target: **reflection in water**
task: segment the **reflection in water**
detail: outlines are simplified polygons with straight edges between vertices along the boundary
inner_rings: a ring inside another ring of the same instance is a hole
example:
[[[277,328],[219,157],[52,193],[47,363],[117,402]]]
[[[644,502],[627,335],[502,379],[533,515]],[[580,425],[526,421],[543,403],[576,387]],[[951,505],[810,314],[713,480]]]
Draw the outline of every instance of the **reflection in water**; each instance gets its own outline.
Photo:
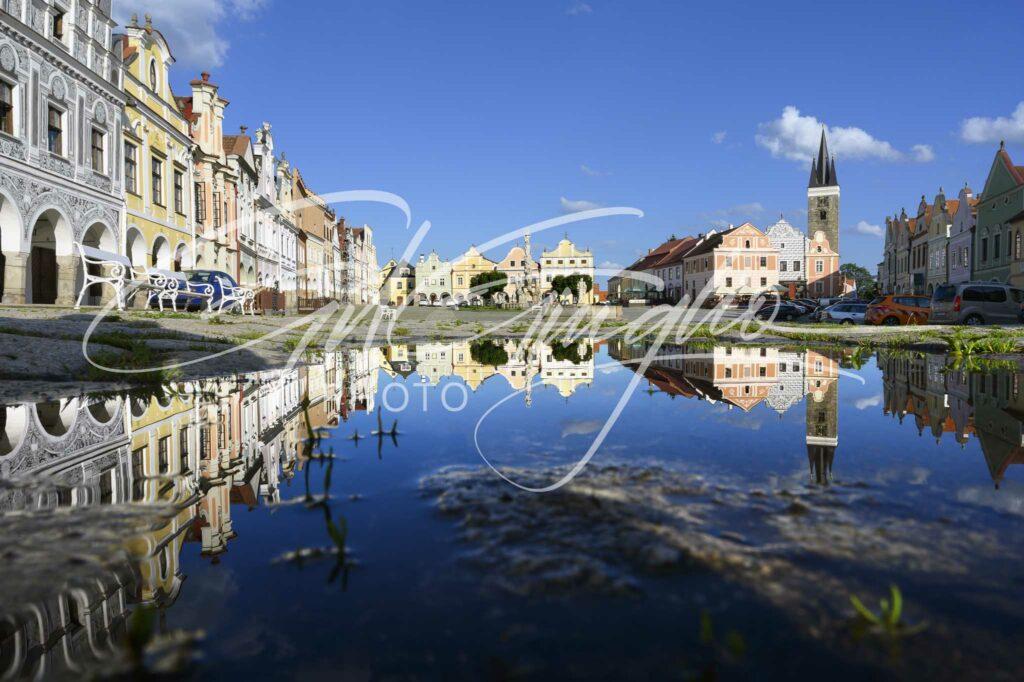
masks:
[[[701,346],[683,346],[666,344],[662,346],[644,373],[645,378],[662,392],[716,403],[721,402],[749,413],[756,405],[763,404],[781,416],[806,396],[806,443],[810,474],[817,483],[826,484],[832,479],[832,466],[838,444],[839,357],[815,350],[789,351],[767,347]],[[619,339],[610,346],[608,354],[632,367],[646,355],[650,345],[627,345]]]
[[[0,583],[0,678],[84,673],[115,656],[133,610],[145,605],[164,613],[185,589],[180,558],[189,545],[209,563],[219,563],[238,537],[232,517],[240,510],[282,504],[282,485],[309,467],[308,432],[336,427],[356,413],[373,413],[383,401],[381,382],[411,378],[431,387],[452,379],[475,391],[490,381],[500,391],[521,391],[525,408],[533,405],[536,391],[549,387],[567,401],[595,381],[595,345],[587,341],[562,345],[511,341],[405,344],[324,354],[321,362],[297,369],[176,383],[154,396],[108,395],[0,407],[0,547],[8,547]],[[830,485],[839,444],[839,383],[843,354],[813,350],[718,346],[664,346],[643,374],[652,390],[736,409],[743,418],[754,409],[803,414],[810,482]],[[882,351],[877,358],[883,396],[867,405],[940,441],[946,433],[963,446],[975,435],[997,488],[1011,464],[1024,461],[1024,406],[1018,373],[973,374],[947,370],[944,358]],[[615,341],[607,354],[632,368],[650,347]],[[317,525],[326,523],[331,539],[343,534],[343,520],[323,500]],[[83,564],[56,561],[61,552],[90,554]],[[89,525],[110,530],[98,540],[88,533]],[[338,549],[338,571],[344,557],[343,541]],[[35,554],[24,538],[35,537]]]

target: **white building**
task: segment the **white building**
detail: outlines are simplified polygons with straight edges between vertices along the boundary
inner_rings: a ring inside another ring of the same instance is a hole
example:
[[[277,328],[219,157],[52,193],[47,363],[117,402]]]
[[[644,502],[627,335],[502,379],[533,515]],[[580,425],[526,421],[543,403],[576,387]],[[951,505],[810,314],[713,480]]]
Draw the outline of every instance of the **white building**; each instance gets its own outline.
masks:
[[[767,228],[766,233],[772,245],[779,250],[779,285],[788,286],[792,283],[800,290],[806,283],[806,249],[807,239],[805,234],[781,217],[779,221]]]
[[[112,52],[111,0],[6,0],[0,13],[0,248],[3,254],[2,303],[46,303],[73,304],[83,278],[72,243],[79,242],[124,254],[124,223],[120,134],[125,100],[122,91],[120,61]]]
[[[343,283],[348,303],[377,305],[380,301],[379,288],[379,265],[371,229],[367,224],[361,227],[344,227],[344,236],[343,257],[345,264],[343,275]]]
[[[243,125],[239,135],[224,136],[224,149],[228,164],[237,178],[236,215],[236,230],[238,235],[240,260],[239,271],[239,282],[246,286],[253,287],[257,286],[257,271],[255,202],[257,178],[252,143]]]
[[[257,283],[269,288],[275,288],[293,297],[296,290],[296,268],[298,240],[298,232],[291,209],[291,176],[286,159],[279,162],[274,155],[275,149],[270,123],[264,122],[256,132],[256,140],[253,148],[257,179],[255,198],[256,259]]]

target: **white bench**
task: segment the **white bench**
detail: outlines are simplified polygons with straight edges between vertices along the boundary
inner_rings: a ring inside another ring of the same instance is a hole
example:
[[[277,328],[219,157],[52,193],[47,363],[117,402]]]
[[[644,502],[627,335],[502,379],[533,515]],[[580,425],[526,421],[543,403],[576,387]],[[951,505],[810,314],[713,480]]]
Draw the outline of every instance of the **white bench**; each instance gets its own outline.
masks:
[[[75,305],[75,310],[80,309],[82,301],[90,286],[98,284],[111,286],[114,290],[119,310],[124,310],[126,298],[131,290],[126,291],[130,283],[135,282],[145,285],[149,282],[135,271],[130,261],[127,257],[75,242],[75,246],[78,250],[82,261],[83,269],[83,284]],[[98,269],[98,274],[91,273],[90,268],[94,270]]]
[[[169,301],[173,310],[177,313],[177,304],[179,296],[185,296],[190,299],[195,298],[206,301],[207,310],[212,312],[212,303],[214,296],[214,289],[213,285],[205,283],[190,282],[185,273],[159,269],[151,269],[146,272],[151,284],[155,289],[150,295],[150,301],[156,299],[162,313],[165,301]]]
[[[251,316],[255,316],[255,291],[244,287],[232,285],[229,281],[221,277],[215,277],[220,287],[220,294],[218,311],[223,311],[226,305],[229,309],[237,304],[240,305],[241,312],[244,316],[247,308]]]

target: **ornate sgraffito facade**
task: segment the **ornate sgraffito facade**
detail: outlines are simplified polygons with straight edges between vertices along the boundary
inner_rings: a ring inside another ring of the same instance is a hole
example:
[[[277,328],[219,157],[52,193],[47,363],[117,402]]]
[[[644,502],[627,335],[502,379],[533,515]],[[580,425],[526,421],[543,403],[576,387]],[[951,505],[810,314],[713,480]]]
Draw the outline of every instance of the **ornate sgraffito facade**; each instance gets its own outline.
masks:
[[[124,88],[128,97],[122,129],[123,143],[117,153],[125,175],[126,232],[125,252],[135,267],[180,270],[192,267],[194,250],[192,142],[188,134],[188,122],[179,110],[169,82],[169,70],[174,61],[169,45],[148,17],[142,28],[134,16],[124,33],[116,38],[115,47],[124,57]]]
[[[2,295],[4,303],[72,303],[82,277],[73,248],[75,241],[117,252],[122,241],[121,174],[118,145],[124,101],[121,85],[120,61],[112,52],[112,28],[109,2],[80,0],[73,3],[39,2],[12,2],[0,16],[0,78],[11,93],[11,109],[0,132],[0,247],[3,253]]]
[[[779,283],[784,286],[794,285],[799,291],[807,278],[805,263],[805,235],[780,216],[780,220],[766,229],[766,233],[771,243],[779,252]]]

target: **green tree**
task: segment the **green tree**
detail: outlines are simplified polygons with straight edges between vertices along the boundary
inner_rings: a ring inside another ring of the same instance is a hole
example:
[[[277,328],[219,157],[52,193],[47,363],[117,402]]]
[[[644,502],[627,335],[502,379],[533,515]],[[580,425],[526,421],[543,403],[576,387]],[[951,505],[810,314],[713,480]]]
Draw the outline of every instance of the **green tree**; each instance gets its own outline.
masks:
[[[844,278],[850,278],[854,280],[856,284],[858,295],[864,299],[869,299],[874,297],[878,292],[876,279],[868,269],[854,263],[845,263],[840,266],[839,271]]]
[[[504,348],[495,342],[490,340],[479,340],[471,343],[470,348],[470,353],[473,361],[482,364],[496,367],[508,363],[508,356]]]
[[[470,281],[471,292],[481,295],[485,300],[489,301],[494,294],[504,289],[507,283],[507,279],[505,274],[498,271],[486,271],[473,276]]]

